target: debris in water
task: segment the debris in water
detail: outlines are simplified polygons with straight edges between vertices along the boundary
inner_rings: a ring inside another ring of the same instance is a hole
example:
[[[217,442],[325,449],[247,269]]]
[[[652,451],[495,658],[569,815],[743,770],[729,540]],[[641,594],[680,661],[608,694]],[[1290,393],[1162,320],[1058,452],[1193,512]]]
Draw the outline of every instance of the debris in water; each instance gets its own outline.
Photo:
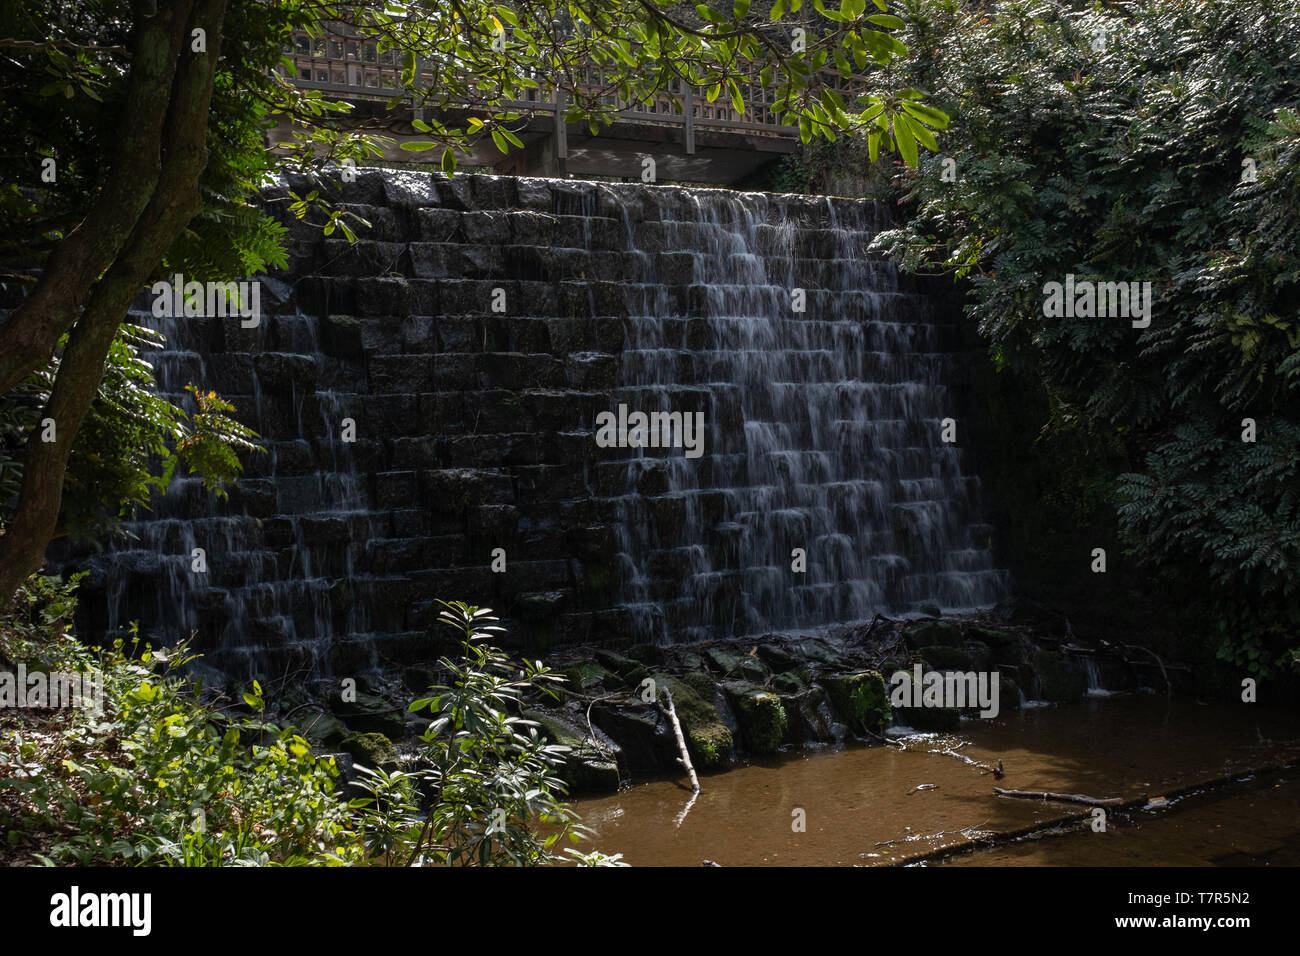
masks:
[[[937,789],[939,785],[932,783],[925,783],[917,786],[910,790],[907,795],[920,791]]]

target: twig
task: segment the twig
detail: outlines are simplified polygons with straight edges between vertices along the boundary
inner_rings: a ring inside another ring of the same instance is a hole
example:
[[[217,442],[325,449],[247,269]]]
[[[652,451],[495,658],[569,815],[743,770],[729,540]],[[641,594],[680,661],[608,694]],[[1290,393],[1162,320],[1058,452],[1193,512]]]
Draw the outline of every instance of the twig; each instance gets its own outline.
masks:
[[[1124,801],[1120,797],[1106,798],[1097,798],[1086,795],[1031,791],[1010,790],[994,787],[993,791],[996,795],[1015,798],[1062,802],[1091,806],[1120,806]]]

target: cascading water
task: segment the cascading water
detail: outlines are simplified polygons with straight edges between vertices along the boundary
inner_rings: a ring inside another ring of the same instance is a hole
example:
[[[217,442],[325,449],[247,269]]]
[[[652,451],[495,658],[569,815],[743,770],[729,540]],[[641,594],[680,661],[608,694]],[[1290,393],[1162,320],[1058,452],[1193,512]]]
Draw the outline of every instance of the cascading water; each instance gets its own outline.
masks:
[[[993,605],[1008,587],[979,514],[979,481],[962,470],[961,415],[948,388],[952,332],[927,298],[903,287],[893,267],[867,253],[880,208],[869,202],[643,186],[363,171],[340,198],[371,223],[355,246],[292,220],[292,267],[282,279],[263,279],[276,303],[253,329],[232,318],[132,319],[167,332],[169,345],[154,357],[161,391],[177,396],[189,381],[229,397],[268,450],[248,459],[246,477],[223,503],[186,477],[125,528],[133,537],[96,555],[60,550],[64,569],[91,567],[83,602],[87,634],[112,632],[135,620],[166,643],[197,630],[207,661],[228,672],[356,671],[430,659],[440,598],[494,607],[516,635],[539,643],[677,641],[821,626],[928,609],[965,610]],[[704,454],[689,458],[685,448],[599,447],[594,418],[621,405],[639,412],[703,413]],[[958,419],[958,443],[944,442],[945,418]],[[195,548],[205,549],[207,572],[192,569]],[[284,183],[265,194],[272,204],[287,193]]]
[[[943,419],[957,416],[944,383],[949,357],[941,352],[942,329],[927,316],[925,299],[901,291],[893,266],[866,253],[876,225],[874,204],[800,200],[711,190],[656,193],[663,248],[684,250],[693,290],[701,294],[695,313],[677,314],[671,286],[652,281],[632,287],[616,402],[651,413],[702,407],[709,427],[706,459],[692,460],[681,450],[644,449],[646,455],[629,462],[618,527],[628,594],[646,636],[661,639],[695,639],[861,620],[877,612],[906,613],[930,604],[954,612],[989,606],[1006,593],[1006,576],[993,563],[987,526],[978,523],[978,479],[962,474],[960,448],[942,440]],[[656,567],[679,566],[683,585],[656,589]],[[680,518],[671,537],[660,535],[654,509],[671,508]],[[661,470],[662,496],[642,494],[647,471]],[[629,249],[637,249],[639,227],[623,209]]]

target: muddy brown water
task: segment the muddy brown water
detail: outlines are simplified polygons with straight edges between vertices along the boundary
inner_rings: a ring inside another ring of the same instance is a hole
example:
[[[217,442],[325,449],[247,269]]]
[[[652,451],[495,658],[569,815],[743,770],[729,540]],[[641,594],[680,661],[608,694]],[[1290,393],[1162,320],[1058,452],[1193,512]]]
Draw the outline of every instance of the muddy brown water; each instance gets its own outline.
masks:
[[[1208,781],[1300,760],[1300,715],[1268,711],[1253,704],[1213,705],[1146,695],[1087,699],[1074,705],[1032,708],[990,720],[964,721],[958,734],[902,736],[903,750],[880,746],[793,753],[701,778],[702,791],[693,802],[683,780],[644,781],[617,795],[575,801],[585,823],[596,831],[594,847],[639,866],[672,865],[699,866],[705,858],[726,865],[878,865],[1067,817],[1086,818],[1086,807],[997,797],[992,787],[1134,799],[1154,798]],[[942,865],[1286,865],[1300,862],[1300,771],[1299,767],[1171,800],[1166,806],[1111,816],[1103,833],[1068,825],[1064,835],[1018,842],[951,858]],[[950,749],[987,765],[1002,759],[1006,775],[1000,782],[957,759],[930,751]]]

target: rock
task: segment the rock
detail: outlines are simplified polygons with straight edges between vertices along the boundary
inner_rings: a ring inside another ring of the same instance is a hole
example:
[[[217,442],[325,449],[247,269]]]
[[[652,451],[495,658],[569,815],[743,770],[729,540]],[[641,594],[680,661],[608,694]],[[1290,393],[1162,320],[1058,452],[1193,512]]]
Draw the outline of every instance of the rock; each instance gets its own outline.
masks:
[[[351,732],[344,722],[322,711],[308,714],[297,723],[303,737],[313,744],[332,749],[338,748],[345,737]]]
[[[854,731],[878,733],[888,726],[890,717],[890,707],[884,679],[878,671],[863,671],[850,674],[833,675],[822,678],[821,682],[836,712]]]
[[[893,725],[905,726],[921,732],[954,732],[960,728],[960,713],[956,708],[925,706],[920,703],[923,699],[924,687],[913,680],[910,671],[905,671],[907,680],[912,683],[910,699],[914,706],[904,706],[894,703],[894,696],[896,685],[892,680],[888,686],[891,704],[891,717]]]
[[[524,712],[523,717],[539,723],[539,732],[551,742],[570,748],[564,764],[557,774],[568,786],[569,793],[616,793],[621,781],[616,759],[617,749],[610,741],[600,741],[607,750],[594,746],[588,741],[586,730],[566,714],[552,710],[535,709]]]
[[[564,667],[561,673],[568,680],[567,689],[581,692],[597,687],[601,684],[607,675],[605,669],[593,661],[584,659],[569,664]]]
[[[726,648],[712,647],[706,650],[706,656],[722,673],[723,678],[742,679],[760,683],[766,681],[769,671],[762,661],[755,656]]]
[[[1036,649],[1032,654],[1030,664],[1038,683],[1038,695],[1044,700],[1056,702],[1076,700],[1083,697],[1087,688],[1086,673],[1080,664],[1062,655],[1041,649]]]
[[[712,695],[706,700],[684,681],[662,673],[658,673],[652,676],[661,687],[666,686],[672,694],[674,707],[686,738],[693,762],[697,769],[717,769],[729,766],[734,746],[732,734],[711,702]]]
[[[651,644],[639,644],[627,649],[625,656],[648,666],[657,666],[663,663],[664,655],[661,649]]]
[[[921,656],[928,670],[952,670],[967,671],[972,668],[972,657],[965,650],[944,645],[934,645],[919,648],[917,653]]]
[[[784,740],[789,721],[788,716],[778,696],[746,682],[728,682],[721,685],[733,705],[745,747],[753,754],[768,754],[776,752]]]
[[[793,654],[778,645],[772,644],[758,645],[758,655],[768,666],[774,672],[785,672],[794,670],[802,666],[802,662]]]
[[[796,672],[784,672],[776,675],[772,681],[772,688],[781,694],[797,694],[803,691],[806,686],[804,682]]]
[[[795,694],[782,697],[782,703],[790,720],[787,738],[797,741],[824,743],[842,743],[849,733],[847,725],[835,719],[826,690],[818,685]]]
[[[808,638],[800,641],[797,647],[799,655],[805,659],[833,666],[842,666],[844,662],[844,657],[826,642],[817,638]]]
[[[619,743],[625,763],[625,769],[631,773],[657,772],[674,766],[677,755],[676,744],[664,718],[660,715],[657,704],[642,703],[638,697],[630,699],[597,701],[591,708],[592,723],[611,738]]]
[[[713,701],[717,691],[717,684],[711,676],[702,672],[691,672],[679,676],[678,680],[687,685],[703,700],[709,702]]]
[[[388,737],[380,733],[350,733],[341,740],[340,745],[344,751],[351,755],[357,764],[372,769],[395,770],[398,765],[398,754],[396,748]]]
[[[630,687],[635,688],[639,686],[643,680],[650,676],[647,668],[639,662],[609,650],[601,649],[595,652],[595,656],[598,661]]]
[[[406,708],[398,703],[376,695],[358,693],[355,701],[333,700],[331,708],[334,715],[342,719],[351,727],[361,732],[382,734],[391,738],[400,738],[404,731]]]
[[[915,648],[940,645],[961,649],[964,640],[959,625],[952,621],[937,620],[915,624],[907,630],[906,634],[909,645]]]

